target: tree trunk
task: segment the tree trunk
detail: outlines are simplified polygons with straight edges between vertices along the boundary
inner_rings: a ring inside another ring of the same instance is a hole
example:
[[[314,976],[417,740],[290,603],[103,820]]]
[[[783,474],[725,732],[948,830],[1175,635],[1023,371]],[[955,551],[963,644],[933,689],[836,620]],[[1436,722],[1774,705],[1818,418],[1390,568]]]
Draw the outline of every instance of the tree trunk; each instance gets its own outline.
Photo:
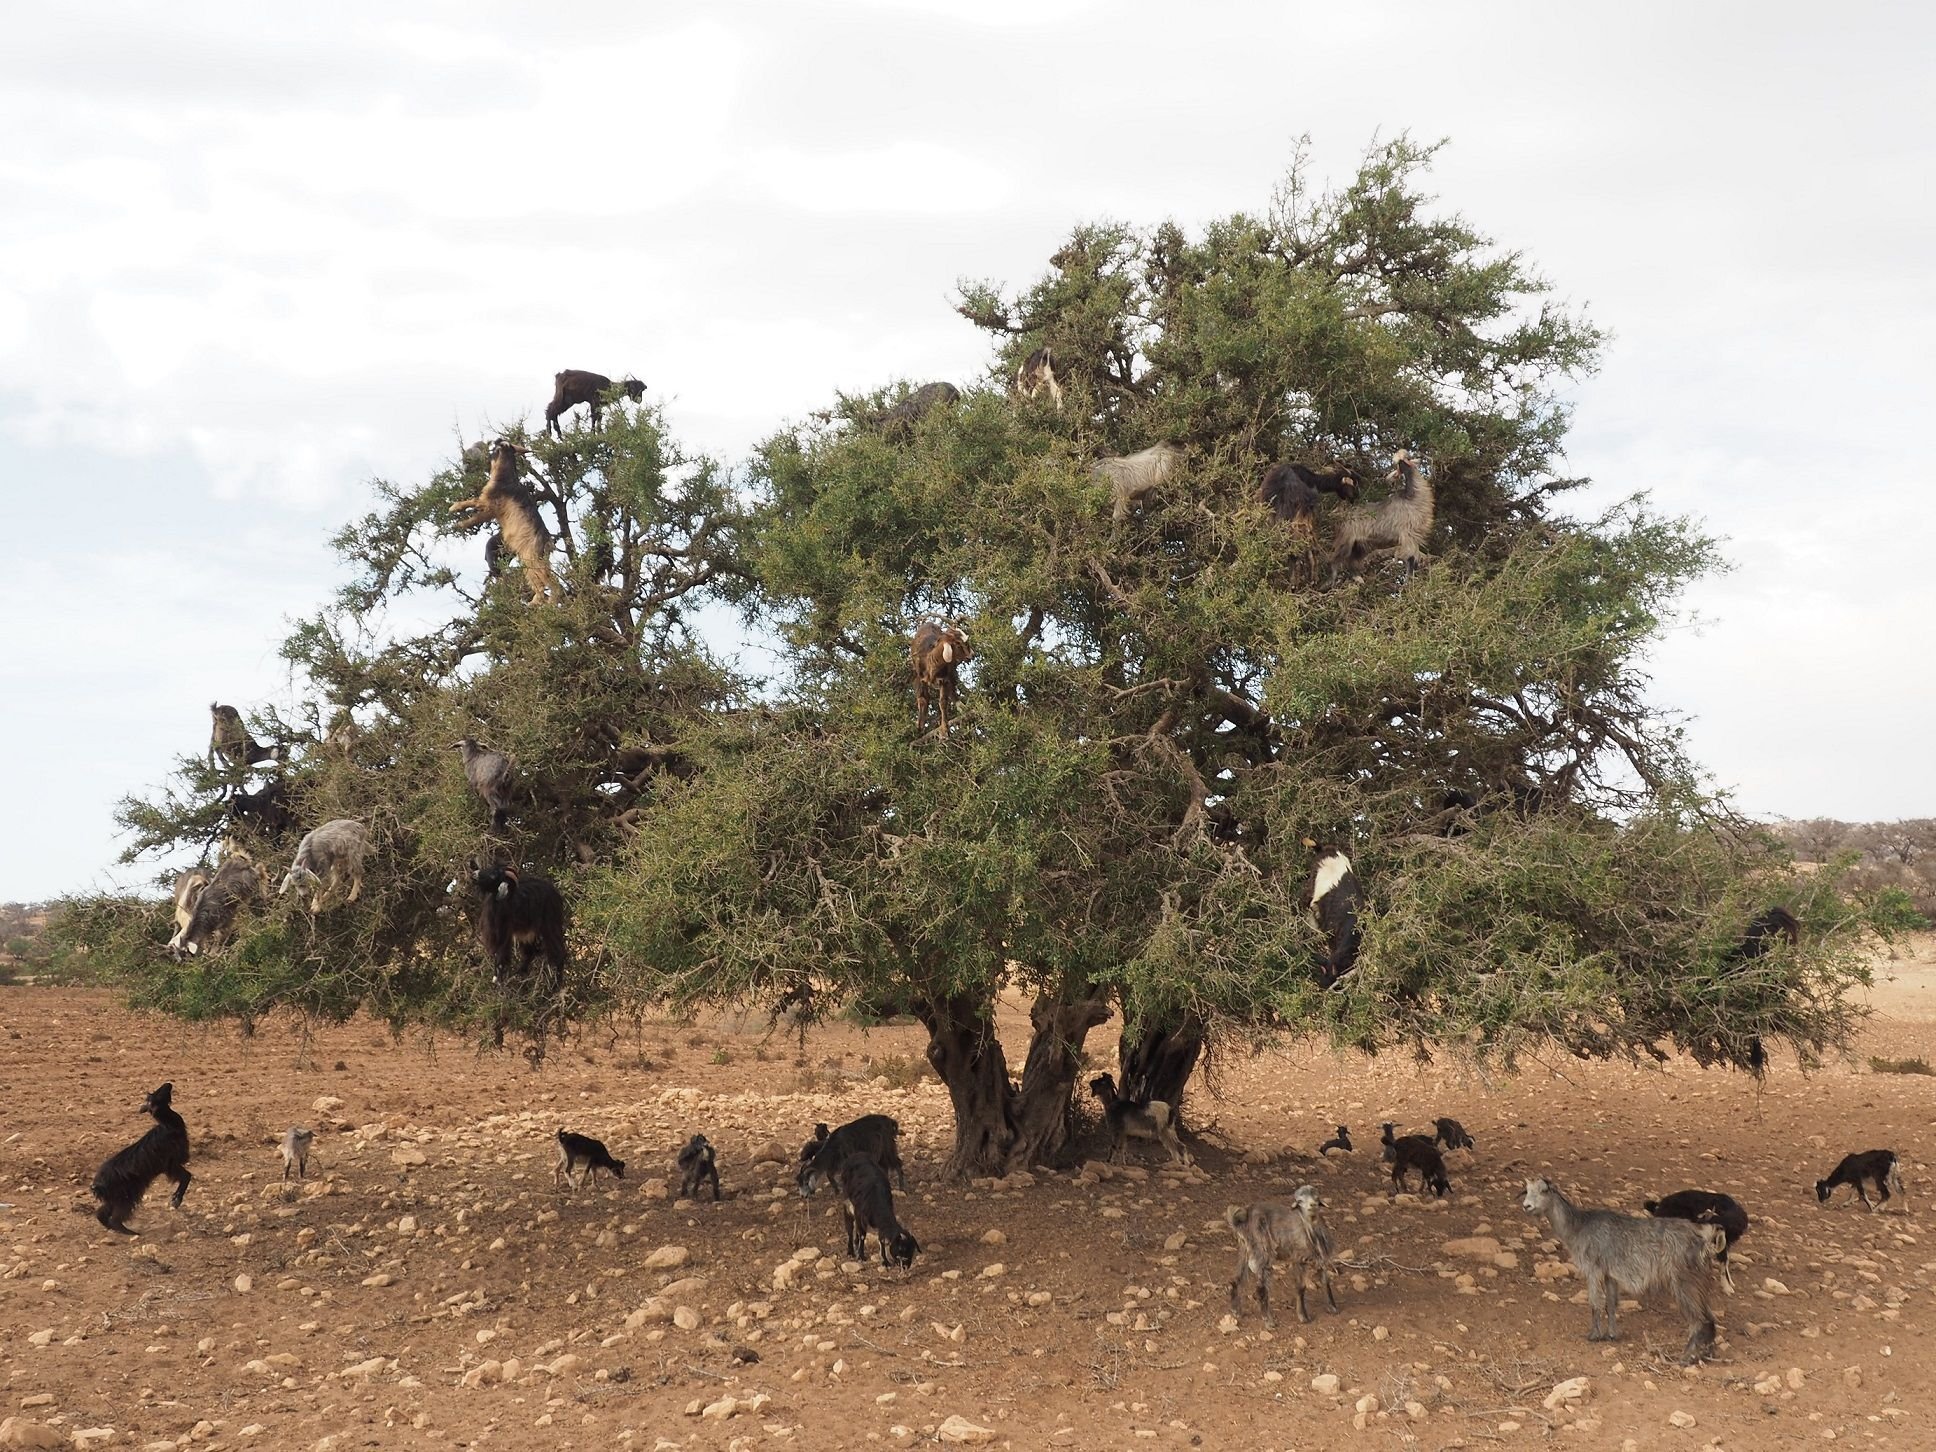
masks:
[[[1107,1020],[1111,1012],[1103,1001],[1085,998],[1071,1001],[1045,993],[1037,997],[1031,1011],[1033,1030],[1014,1114],[1016,1141],[1010,1152],[1010,1167],[1023,1168],[1032,1164],[1054,1164],[1065,1150],[1073,1130],[1073,1092],[1086,1033]]]
[[[1170,1104],[1178,1112],[1178,1124],[1182,1126],[1182,1102],[1185,1086],[1200,1057],[1204,1042],[1204,1027],[1201,1020],[1191,1013],[1172,1024],[1149,1024],[1134,1034],[1126,1030],[1119,1045],[1123,1097],[1138,1100],[1160,1100]]]
[[[918,1002],[914,1009],[930,1033],[926,1057],[949,1091],[955,1117],[956,1147],[942,1169],[945,1177],[958,1179],[1005,1174],[1015,1137],[1015,1093],[1008,1077],[1005,1058],[993,1028],[992,1005],[984,996],[956,995],[948,998]]]

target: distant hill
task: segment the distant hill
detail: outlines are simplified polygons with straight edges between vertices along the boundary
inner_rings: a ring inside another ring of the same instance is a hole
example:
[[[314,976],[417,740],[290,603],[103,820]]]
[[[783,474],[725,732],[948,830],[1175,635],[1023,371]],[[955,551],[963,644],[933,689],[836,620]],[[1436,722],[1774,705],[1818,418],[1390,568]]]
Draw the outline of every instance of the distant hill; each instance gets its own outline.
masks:
[[[22,975],[43,971],[49,966],[52,956],[52,945],[43,937],[51,914],[48,904],[0,903],[0,984]]]
[[[1866,892],[1895,887],[1904,891],[1924,918],[1936,919],[1936,818],[1907,819],[1891,822],[1854,823],[1818,818],[1779,823],[1775,828],[1802,861],[1825,862],[1850,850],[1861,854],[1853,885]]]

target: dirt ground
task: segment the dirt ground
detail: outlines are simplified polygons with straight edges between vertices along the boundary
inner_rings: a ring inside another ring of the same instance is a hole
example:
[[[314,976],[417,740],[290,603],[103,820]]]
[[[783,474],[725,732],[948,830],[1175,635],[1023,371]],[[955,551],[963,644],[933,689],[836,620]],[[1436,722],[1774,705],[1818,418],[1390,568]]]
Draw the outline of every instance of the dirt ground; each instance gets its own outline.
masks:
[[[1867,1057],[1927,1055],[1936,1005],[1936,954],[1926,939],[1884,962],[1857,1058],[1806,1080],[1784,1064],[1765,1087],[1677,1062],[1656,1071],[1569,1063],[1490,1083],[1460,1069],[1296,1050],[1235,1064],[1196,1111],[1215,1125],[1199,1171],[1047,1174],[1005,1189],[938,1184],[949,1114],[912,1029],[822,1031],[800,1046],[748,1023],[658,1024],[556,1053],[543,1068],[358,1022],[304,1041],[295,1023],[268,1023],[252,1038],[124,1013],[106,992],[30,987],[0,989],[0,1417],[16,1418],[0,1445],[333,1449],[432,1446],[668,1449],[935,1445],[965,1420],[1007,1448],[1567,1447],[1785,1449],[1836,1441],[1908,1449],[1936,1446],[1933,1253],[1922,1245],[1936,1078],[1871,1071]],[[1693,1372],[1672,1365],[1683,1329],[1661,1306],[1624,1309],[1619,1345],[1589,1344],[1582,1286],[1518,1202],[1529,1173],[1546,1173],[1579,1201],[1637,1208],[1642,1197],[1689,1186],[1731,1191],[1750,1211],[1716,1360]],[[790,1153],[813,1125],[873,1111],[899,1117],[911,1183],[897,1207],[925,1250],[911,1273],[845,1263],[833,1199],[800,1200],[787,1167],[753,1158],[776,1139]],[[1343,1313],[1299,1325],[1282,1275],[1278,1331],[1224,1319],[1234,1252],[1224,1206],[1317,1184],[1349,1264],[1338,1284]],[[151,1191],[126,1241],[88,1219],[92,1170],[142,1131],[141,1096],[165,1079],[190,1127],[195,1181],[180,1212]],[[1477,1153],[1452,1155],[1449,1202],[1387,1201],[1375,1140],[1382,1118],[1420,1129],[1446,1113],[1476,1134]],[[1843,1152],[1877,1146],[1904,1154],[1910,1205],[1817,1207],[1810,1186]],[[561,1126],[603,1137],[629,1170],[573,1197],[553,1188],[550,1135]],[[697,1128],[718,1144],[727,1198],[688,1205],[665,1196],[675,1146]],[[295,1122],[318,1131],[308,1184],[284,1188],[273,1143]],[[1358,1152],[1321,1163],[1310,1152],[1338,1121],[1353,1127]],[[1586,1377],[1579,1399],[1544,1405],[1555,1385]]]

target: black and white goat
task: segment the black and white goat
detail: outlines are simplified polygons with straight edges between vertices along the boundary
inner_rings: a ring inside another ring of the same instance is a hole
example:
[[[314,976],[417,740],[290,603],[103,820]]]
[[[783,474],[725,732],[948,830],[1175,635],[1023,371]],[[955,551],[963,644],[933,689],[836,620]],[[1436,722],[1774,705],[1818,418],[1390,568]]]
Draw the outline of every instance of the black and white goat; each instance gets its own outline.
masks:
[[[1180,1142],[1175,1132],[1176,1114],[1173,1106],[1163,1100],[1133,1101],[1120,1096],[1113,1075],[1104,1072],[1091,1081],[1090,1090],[1101,1102],[1111,1138],[1110,1163],[1121,1163],[1126,1154],[1127,1143],[1131,1138],[1155,1141],[1168,1153],[1171,1162],[1192,1163],[1190,1155]]]
[[[1642,1206],[1648,1214],[1657,1218],[1676,1218],[1719,1227],[1724,1236],[1716,1258],[1722,1282],[1729,1294],[1735,1293],[1727,1252],[1749,1227],[1749,1217],[1741,1205],[1730,1195],[1696,1190],[1683,1190],[1658,1199],[1645,1201]]]
[[[710,1179],[713,1199],[716,1203],[721,1197],[720,1181],[716,1163],[716,1152],[704,1135],[695,1133],[678,1154],[675,1161],[681,1173],[680,1199],[695,1199],[701,1185]]]
[[[554,393],[545,410],[546,430],[556,437],[563,437],[559,421],[566,412],[580,405],[589,405],[591,428],[599,428],[606,395],[616,386],[621,388],[625,397],[636,403],[642,399],[646,386],[641,380],[629,376],[616,385],[608,376],[585,370],[567,369],[554,374]]]
[[[1446,1150],[1475,1150],[1474,1139],[1458,1120],[1447,1117],[1441,1117],[1434,1120],[1434,1142]]]
[[[1341,518],[1333,551],[1331,580],[1334,585],[1346,569],[1357,569],[1374,556],[1387,555],[1404,561],[1407,580],[1424,559],[1423,546],[1431,533],[1435,506],[1432,482],[1404,449],[1395,454],[1389,480],[1398,487],[1380,504],[1352,507]]]
[[[1305,838],[1304,845],[1315,852],[1309,907],[1316,915],[1328,945],[1317,965],[1321,988],[1330,989],[1355,968],[1363,935],[1359,921],[1364,896],[1350,859],[1342,849]]]
[[[219,703],[211,703],[212,730],[207,759],[210,766],[214,766],[218,757],[231,768],[243,769],[266,762],[281,762],[285,756],[285,748],[281,745],[263,746],[253,739],[235,707]]]
[[[1828,1177],[1817,1181],[1814,1188],[1819,1203],[1827,1204],[1835,1187],[1846,1184],[1853,1188],[1860,1199],[1871,1211],[1878,1211],[1891,1197],[1892,1188],[1906,1202],[1906,1194],[1901,1177],[1899,1157],[1895,1151],[1887,1149],[1874,1149],[1845,1156]],[[1867,1182],[1876,1186],[1879,1198],[1872,1203],[1865,1190]]]
[[[818,1140],[811,1157],[805,1159],[796,1178],[797,1187],[802,1195],[811,1195],[819,1184],[832,1182],[837,1171],[846,1160],[855,1155],[871,1160],[884,1171],[894,1174],[901,1189],[906,1190],[904,1170],[897,1150],[898,1122],[888,1115],[869,1114],[843,1125]]]
[[[133,1234],[125,1222],[154,1180],[165,1175],[176,1182],[171,1204],[178,1209],[193,1178],[186,1167],[191,1149],[183,1118],[172,1108],[172,1082],[163,1084],[147,1095],[140,1109],[157,1121],[140,1139],[115,1154],[102,1164],[92,1182],[91,1192],[100,1203],[95,1216],[103,1227],[125,1234]]]
[[[597,1139],[560,1129],[556,1135],[558,1147],[554,1163],[554,1185],[568,1184],[575,1194],[587,1181],[594,1180],[598,1168],[608,1169],[617,1179],[624,1179],[624,1162],[612,1157],[603,1143]]]
[[[857,1152],[843,1161],[833,1176],[844,1199],[843,1214],[849,1256],[857,1260],[864,1257],[866,1237],[870,1230],[876,1235],[883,1265],[911,1266],[920,1249],[918,1242],[896,1219],[890,1187],[883,1169],[873,1160]]]
[[[1017,394],[1033,400],[1045,389],[1050,393],[1055,408],[1059,411],[1063,405],[1062,389],[1054,370],[1054,357],[1050,346],[1044,345],[1033,350],[1019,367],[1016,375],[1015,386]]]
[[[361,822],[351,819],[335,819],[309,831],[301,841],[291,867],[280,885],[279,896],[305,886],[311,890],[310,913],[319,912],[324,896],[333,889],[347,887],[344,903],[356,902],[363,887],[363,863],[369,847],[369,833]]]
[[[510,865],[472,860],[472,888],[483,904],[478,923],[479,938],[494,967],[494,981],[500,988],[533,981],[533,961],[543,960],[546,969],[536,983],[543,993],[556,993],[570,964],[566,942],[567,912],[560,892],[548,878],[535,872],[521,873]],[[512,952],[519,954],[517,972],[512,971]]]
[[[195,957],[214,952],[226,942],[243,907],[256,901],[266,890],[261,871],[247,853],[234,848],[199,895],[188,922],[170,942],[171,955],[179,961],[183,953]]]

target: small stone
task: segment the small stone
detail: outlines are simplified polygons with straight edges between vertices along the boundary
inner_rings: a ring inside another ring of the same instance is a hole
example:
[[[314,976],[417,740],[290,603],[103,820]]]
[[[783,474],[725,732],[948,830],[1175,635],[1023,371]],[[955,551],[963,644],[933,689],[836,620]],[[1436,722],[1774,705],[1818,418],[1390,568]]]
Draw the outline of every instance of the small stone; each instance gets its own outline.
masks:
[[[700,1325],[700,1319],[696,1311],[691,1307],[680,1305],[674,1309],[672,1320],[674,1325],[682,1331],[693,1331]]]
[[[1374,1341],[1382,1342],[1388,1339],[1390,1334],[1388,1327],[1381,1325],[1373,1326],[1372,1334]]]
[[[751,1162],[755,1164],[786,1164],[791,1162],[792,1157],[785,1146],[776,1139],[768,1141],[755,1152]]]
[[[993,1441],[996,1435],[994,1430],[971,1422],[957,1414],[951,1414],[937,1427],[936,1436],[942,1442],[961,1444],[977,1444]]]
[[[399,1234],[406,1235],[415,1234],[418,1228],[418,1222],[414,1216],[406,1215],[399,1219],[397,1230]]]
[[[1804,1386],[1806,1378],[1803,1369],[1796,1367],[1790,1367],[1783,1376],[1787,1385],[1791,1390],[1800,1390]]]
[[[27,1339],[30,1345],[37,1347],[45,1347],[51,1344],[55,1333],[52,1329],[42,1329],[29,1334]]]
[[[1772,1277],[1765,1277],[1761,1288],[1771,1295],[1779,1296],[1789,1294],[1788,1287],[1781,1281]]]
[[[1323,1373],[1313,1377],[1310,1384],[1311,1389],[1323,1395],[1329,1396],[1338,1394],[1341,1384],[1340,1379],[1336,1374],[1328,1373]]]
[[[232,1283],[234,1291],[239,1294],[247,1294],[251,1292],[253,1287],[252,1277],[247,1274],[238,1274]]]
[[[1475,1236],[1445,1241],[1440,1247],[1441,1253],[1449,1257],[1490,1262],[1503,1251],[1499,1240],[1489,1236]]]
[[[1186,1232],[1178,1231],[1167,1236],[1162,1246],[1166,1252],[1175,1252],[1184,1248],[1188,1243],[1188,1236]]]
[[[1545,1409],[1551,1411],[1578,1401],[1586,1395],[1590,1382],[1586,1376],[1577,1376],[1557,1383],[1543,1400],[1542,1405]]]
[[[390,1160],[399,1167],[410,1168],[427,1164],[427,1158],[422,1150],[406,1144],[391,1151]]]
[[[339,1097],[332,1095],[323,1095],[316,1098],[312,1103],[312,1111],[317,1114],[331,1114],[343,1107],[344,1101]]]
[[[727,1396],[703,1407],[699,1414],[702,1419],[721,1420],[731,1417],[738,1408],[738,1400],[732,1396]]]
[[[982,1234],[979,1241],[983,1244],[994,1246],[1005,1244],[1007,1240],[1005,1233],[998,1229],[989,1229]]]
[[[1683,1411],[1677,1410],[1670,1413],[1667,1419],[1669,1425],[1683,1430],[1693,1428],[1696,1424],[1696,1419],[1691,1415]]]
[[[651,1252],[642,1263],[642,1268],[649,1270],[675,1268],[685,1265],[688,1259],[688,1252],[686,1247],[678,1245],[663,1245]]]
[[[999,1278],[1005,1276],[1006,1268],[1004,1264],[997,1262],[985,1266],[981,1272],[982,1278]]]
[[[1842,1374],[1843,1384],[1852,1389],[1859,1389],[1863,1383],[1863,1377],[1860,1367],[1852,1365],[1846,1368]]]
[[[68,1438],[54,1427],[20,1418],[9,1417],[0,1421],[0,1446],[11,1448],[40,1449],[57,1449],[69,1446]]]
[[[1030,1292],[1026,1299],[1029,1306],[1036,1307],[1047,1305],[1052,1301],[1052,1294],[1046,1291]]]
[[[362,1279],[361,1286],[373,1288],[382,1288],[394,1284],[394,1278],[388,1273],[378,1272]]]

